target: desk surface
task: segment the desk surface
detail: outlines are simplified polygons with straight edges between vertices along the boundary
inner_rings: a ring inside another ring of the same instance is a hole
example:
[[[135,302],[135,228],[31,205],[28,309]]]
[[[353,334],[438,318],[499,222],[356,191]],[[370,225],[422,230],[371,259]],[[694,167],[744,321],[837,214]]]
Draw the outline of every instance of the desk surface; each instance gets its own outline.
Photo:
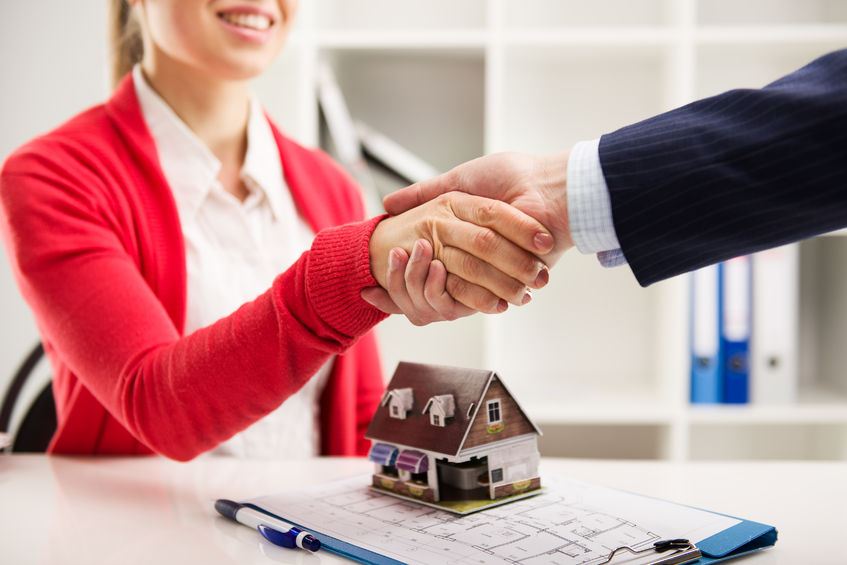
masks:
[[[212,507],[215,498],[243,499],[369,472],[372,464],[362,459],[328,459],[262,462],[207,457],[185,464],[154,457],[134,458],[76,458],[35,455],[0,455],[0,559],[3,563],[74,564],[175,564],[179,563],[230,564],[305,563],[311,565],[346,562],[327,553],[312,554],[267,545],[257,533],[219,517]],[[847,564],[844,541],[847,524],[847,463],[806,462],[704,463],[632,462],[543,459],[542,474],[556,474],[654,496],[774,525],[780,530],[776,547],[737,561],[748,565]]]

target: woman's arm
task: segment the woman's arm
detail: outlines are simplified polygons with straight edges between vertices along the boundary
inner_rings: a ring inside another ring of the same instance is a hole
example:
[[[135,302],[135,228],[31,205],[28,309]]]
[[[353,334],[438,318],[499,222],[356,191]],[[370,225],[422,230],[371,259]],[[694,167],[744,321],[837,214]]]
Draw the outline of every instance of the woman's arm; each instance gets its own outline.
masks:
[[[79,161],[59,163],[40,152],[17,156],[5,165],[0,184],[3,235],[22,293],[32,308],[44,339],[50,343],[56,356],[135,437],[157,452],[182,461],[207,451],[270,412],[303,385],[330,356],[344,351],[386,315],[360,298],[361,289],[378,284],[371,274],[371,236],[379,218],[320,231],[311,247],[294,265],[278,276],[269,290],[221,320],[184,337],[166,304],[174,304],[165,287],[169,277],[185,274],[159,258],[149,211],[133,204],[124,191],[108,189],[108,182]],[[390,246],[402,245],[428,235],[430,241],[451,241],[461,220],[450,216],[450,207],[435,201],[430,212],[441,214],[435,222],[420,212],[392,220]],[[183,246],[181,237],[168,245]]]

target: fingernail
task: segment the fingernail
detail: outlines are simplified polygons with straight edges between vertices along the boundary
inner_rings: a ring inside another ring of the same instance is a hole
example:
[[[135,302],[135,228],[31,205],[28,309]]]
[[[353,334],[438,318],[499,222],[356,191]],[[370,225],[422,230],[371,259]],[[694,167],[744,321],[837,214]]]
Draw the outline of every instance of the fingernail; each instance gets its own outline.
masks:
[[[534,236],[534,243],[538,249],[545,252],[551,250],[554,244],[554,239],[549,233],[539,232]]]
[[[535,281],[535,285],[538,289],[544,286],[549,282],[549,270],[545,265],[541,270],[537,276]]]
[[[527,288],[521,302],[521,305],[524,305],[528,303],[532,300],[532,296],[531,289]]]
[[[497,306],[497,311],[500,313],[505,312],[508,308],[508,304],[505,300],[501,299],[500,299]]]
[[[420,242],[416,242],[413,247],[411,258],[412,261],[416,261],[419,260],[423,252],[422,245]]]
[[[393,271],[399,269],[400,265],[400,261],[397,253],[393,249],[389,254],[389,270]]]

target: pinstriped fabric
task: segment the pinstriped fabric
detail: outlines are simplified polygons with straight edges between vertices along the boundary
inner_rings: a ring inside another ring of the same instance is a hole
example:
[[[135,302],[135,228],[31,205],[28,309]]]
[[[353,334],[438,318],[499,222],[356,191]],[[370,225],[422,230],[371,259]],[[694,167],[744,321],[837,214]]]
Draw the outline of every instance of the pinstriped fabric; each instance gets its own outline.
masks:
[[[759,90],[735,90],[687,105],[601,137],[600,160],[610,193],[615,229],[622,251],[642,286],[736,256],[795,241],[847,226],[847,49],[825,55],[799,70]]]

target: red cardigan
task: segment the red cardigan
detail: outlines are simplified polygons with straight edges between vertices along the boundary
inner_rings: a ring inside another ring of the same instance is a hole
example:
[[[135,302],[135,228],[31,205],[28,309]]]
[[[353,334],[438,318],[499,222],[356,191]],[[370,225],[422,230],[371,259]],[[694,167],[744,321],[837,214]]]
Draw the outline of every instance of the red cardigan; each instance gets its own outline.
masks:
[[[59,424],[48,451],[55,453],[96,454],[137,454],[154,452],[183,461],[209,450],[272,411],[303,385],[333,354],[339,354],[321,400],[322,453],[334,455],[363,454],[368,446],[363,435],[383,389],[375,338],[369,330],[385,316],[358,296],[362,288],[376,285],[369,268],[368,239],[378,219],[365,221],[361,197],[353,182],[322,152],[303,148],[274,130],[286,180],[297,205],[317,234],[312,247],[275,280],[268,291],[212,325],[183,336],[186,289],[184,244],[176,206],[159,164],[154,141],[147,130],[129,75],[105,104],[86,111],[55,130],[24,145],[8,158],[0,175],[0,227],[19,287],[32,309],[53,369],[53,384]]]

